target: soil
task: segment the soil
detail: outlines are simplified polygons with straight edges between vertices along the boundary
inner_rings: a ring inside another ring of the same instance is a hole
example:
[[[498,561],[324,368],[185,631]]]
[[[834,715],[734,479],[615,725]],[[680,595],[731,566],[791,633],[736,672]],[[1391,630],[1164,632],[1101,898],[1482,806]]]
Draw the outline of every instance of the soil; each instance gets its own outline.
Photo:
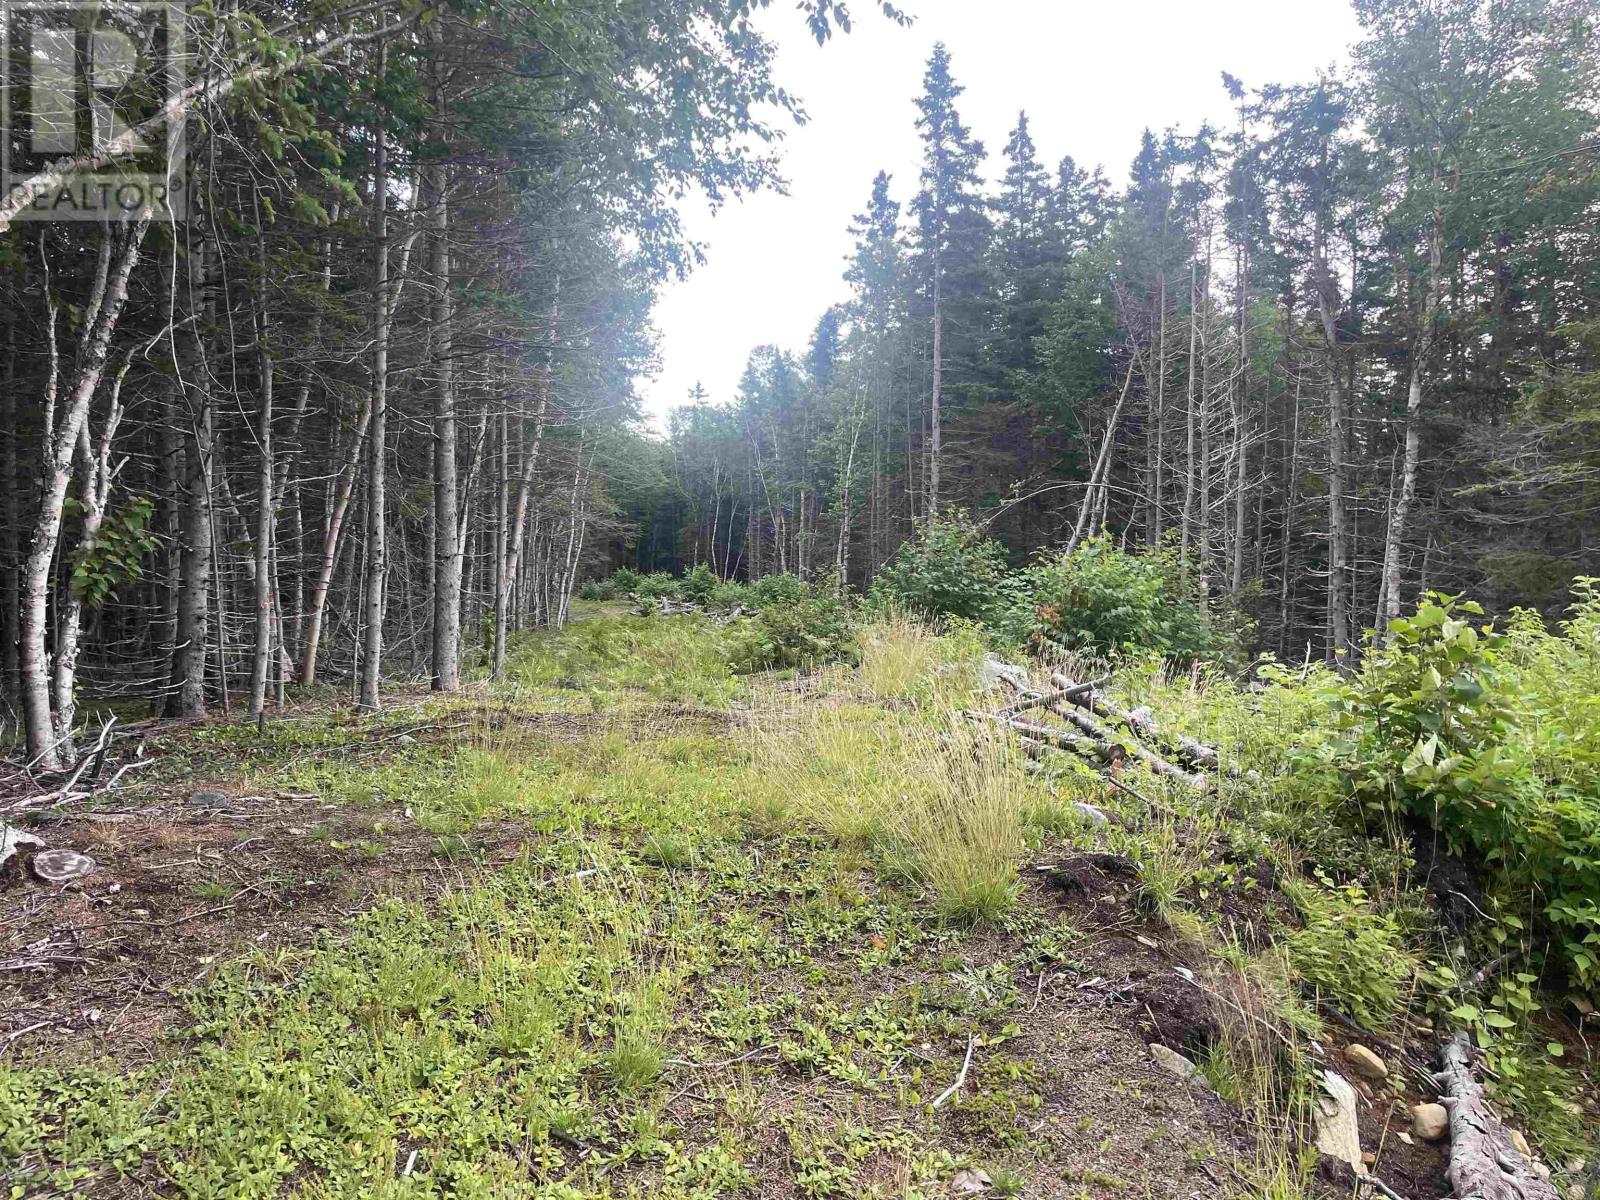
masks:
[[[185,1024],[184,997],[217,966],[249,950],[306,944],[386,895],[428,896],[513,860],[528,833],[515,821],[476,826],[471,863],[440,859],[438,840],[390,806],[340,807],[306,794],[241,795],[227,780],[196,776],[120,811],[64,815],[29,827],[51,844],[94,856],[99,870],[75,883],[50,886],[33,877],[23,853],[0,879],[0,1052],[23,1064],[142,1066],[177,1052],[169,1035]],[[1182,1082],[1152,1062],[1149,1045],[1158,1042],[1199,1062],[1219,1036],[1219,1004],[1202,971],[1137,908],[1137,870],[1126,857],[1054,848],[1031,866],[1025,903],[1058,913],[1082,933],[1070,963],[1018,981],[1024,995],[1003,1062],[1027,1063],[1039,1107],[1029,1114],[990,1113],[985,1098],[1007,1095],[998,1056],[979,1059],[960,1101],[939,1114],[943,1126],[965,1144],[984,1145],[1005,1122],[1025,1121],[1029,1148],[1056,1167],[1057,1178],[1031,1181],[1027,1196],[1184,1197],[1239,1191],[1238,1167],[1258,1154],[1241,1113],[1197,1080]],[[1409,1200],[1433,1200],[1448,1193],[1441,1147],[1406,1143],[1408,1104],[1362,1083],[1360,1117],[1363,1147],[1375,1155],[1374,1173]],[[687,709],[638,715],[557,713],[486,718],[518,722],[532,737],[576,742],[625,719],[726,729],[727,713]],[[1264,938],[1287,911],[1270,873],[1251,867],[1252,888],[1225,888],[1214,903],[1247,936]],[[665,1105],[667,1115],[688,1128],[718,1120],[717,1076],[692,1071]],[[765,1196],[793,1195],[788,1146],[776,1138],[750,1162]],[[1421,1069],[1434,1047],[1419,1034],[1414,1046],[1377,1045],[1398,1072]],[[799,1103],[817,1090],[780,1072],[767,1076],[770,1104]],[[904,1165],[877,1156],[864,1166],[861,1183],[892,1181]],[[1016,956],[1019,945],[964,943],[974,962]],[[419,741],[459,737],[458,725],[404,730]],[[952,1076],[963,1047],[936,1047],[942,1078]],[[190,803],[195,792],[220,792],[223,802]],[[1323,1057],[1354,1080],[1331,1047]],[[886,1100],[878,1119],[901,1119]],[[1349,1192],[1329,1178],[1328,1195]],[[895,986],[890,974],[870,986]]]

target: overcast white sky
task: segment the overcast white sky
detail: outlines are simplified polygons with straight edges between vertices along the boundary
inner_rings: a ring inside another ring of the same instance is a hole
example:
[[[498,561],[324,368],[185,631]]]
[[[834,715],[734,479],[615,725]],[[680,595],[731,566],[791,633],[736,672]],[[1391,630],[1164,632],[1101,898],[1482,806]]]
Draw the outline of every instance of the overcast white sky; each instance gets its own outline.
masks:
[[[916,189],[919,155],[913,105],[932,44],[946,42],[957,82],[966,87],[958,108],[989,154],[991,178],[1000,172],[1001,153],[1019,109],[1026,109],[1042,161],[1051,169],[1067,153],[1084,166],[1100,165],[1121,186],[1143,128],[1231,123],[1233,110],[1219,78],[1227,70],[1252,88],[1267,82],[1299,82],[1343,60],[1360,30],[1347,0],[900,0],[917,20],[903,29],[881,18],[871,0],[854,0],[855,31],[818,48],[789,0],[777,0],[762,22],[781,47],[775,71],[781,84],[802,97],[811,121],[789,131],[782,154],[790,195],[765,194],[729,205],[714,217],[698,209],[686,213],[688,230],[707,245],[708,262],[686,280],[665,286],[654,317],[661,336],[661,373],[640,385],[653,426],[700,381],[718,403],[731,399],[749,350],[763,342],[802,350],[821,311],[848,294],[841,276],[852,216],[864,209],[873,176],[880,168],[892,173],[894,197],[905,204]]]

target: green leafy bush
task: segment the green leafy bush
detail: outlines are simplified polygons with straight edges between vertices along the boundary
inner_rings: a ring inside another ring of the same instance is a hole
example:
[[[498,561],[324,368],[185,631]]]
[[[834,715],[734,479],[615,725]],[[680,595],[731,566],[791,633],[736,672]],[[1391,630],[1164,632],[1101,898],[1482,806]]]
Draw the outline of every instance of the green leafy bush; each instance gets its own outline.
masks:
[[[761,577],[749,583],[745,590],[745,602],[758,608],[763,608],[775,605],[798,603],[814,593],[812,586],[793,574],[774,574]]]
[[[1058,554],[1041,560],[1025,573],[1019,595],[1007,618],[1014,637],[1039,649],[1055,644],[1112,658],[1149,655],[1187,660],[1206,657],[1223,649],[1227,640],[1212,631],[1204,605],[1183,590],[1175,562],[1166,554],[1130,554],[1121,550],[1106,536],[1086,540],[1071,554]]]
[[[1592,581],[1579,581],[1577,602],[1559,633],[1550,633],[1534,613],[1514,616],[1506,633],[1470,623],[1479,607],[1434,593],[1424,598],[1414,615],[1391,623],[1388,643],[1370,653],[1353,679],[1328,683],[1326,732],[1306,739],[1300,754],[1306,784],[1325,789],[1357,818],[1400,825],[1402,817],[1420,820],[1440,833],[1453,853],[1481,865],[1502,912],[1534,921],[1524,950],[1538,957],[1552,944],[1576,984],[1590,991],[1600,988],[1600,601]]]
[[[801,593],[795,600],[773,600],[762,605],[755,616],[739,622],[730,630],[731,659],[735,672],[746,673],[772,669],[812,666],[854,657],[854,613],[848,601],[831,591],[800,583]]]
[[[638,572],[626,567],[620,567],[613,574],[609,582],[616,596],[631,596],[637,588],[642,577]]]
[[[590,580],[581,585],[578,591],[578,598],[587,601],[602,601],[615,599],[616,591],[613,580]]]
[[[994,622],[1006,608],[1010,581],[1006,553],[998,543],[986,537],[982,529],[963,514],[957,513],[921,527],[915,538],[903,544],[893,562],[875,578],[870,595],[875,607],[895,608],[925,617],[956,617],[988,623]]]
[[[682,579],[679,591],[684,600],[698,604],[705,604],[721,581],[706,563],[699,563]]]
[[[1288,879],[1283,887],[1303,916],[1303,928],[1286,932],[1283,939],[1296,973],[1360,1025],[1375,1030],[1385,1027],[1400,1010],[1402,988],[1414,967],[1402,944],[1400,931],[1393,916],[1374,909],[1359,885],[1334,886],[1324,878],[1318,883]]]
[[[680,580],[664,572],[656,572],[640,576],[632,594],[641,600],[651,600],[663,598],[677,598],[681,597],[682,587]]]

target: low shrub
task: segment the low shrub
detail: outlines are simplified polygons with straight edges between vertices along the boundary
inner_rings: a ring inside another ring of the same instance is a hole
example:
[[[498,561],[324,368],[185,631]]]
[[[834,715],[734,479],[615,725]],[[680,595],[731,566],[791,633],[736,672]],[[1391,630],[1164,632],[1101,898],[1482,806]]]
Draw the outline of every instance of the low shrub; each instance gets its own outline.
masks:
[[[612,575],[609,581],[615,596],[631,596],[637,588],[642,577],[638,572],[626,567],[620,567]]]
[[[894,560],[873,580],[871,599],[876,606],[896,609],[924,617],[953,617],[993,624],[1006,609],[1009,592],[1009,569],[1005,550],[961,512],[923,526],[912,539],[902,545]]]
[[[1399,928],[1393,917],[1374,908],[1359,885],[1334,886],[1324,878],[1320,881],[1286,880],[1283,888],[1298,907],[1304,923],[1302,928],[1286,932],[1283,939],[1295,972],[1353,1020],[1368,1029],[1377,1030],[1387,1025],[1401,1009],[1403,987],[1415,966],[1402,944]]]
[[[1131,554],[1120,549],[1107,537],[1087,539],[1072,553],[1045,557],[1025,572],[1007,620],[1012,636],[1036,649],[1065,648],[1110,659],[1149,656],[1192,661],[1221,651],[1225,640],[1212,631],[1204,604],[1183,589],[1175,561],[1163,553]]]
[[[682,585],[680,580],[664,572],[655,572],[640,577],[632,593],[637,598],[643,600],[652,600],[664,598],[676,599],[681,597]]]
[[[763,602],[754,616],[736,623],[730,630],[730,661],[738,674],[765,670],[814,666],[854,657],[854,612],[849,602],[838,594],[798,582],[800,590],[796,598]],[[750,592],[755,593],[758,585],[751,585]]]
[[[595,581],[591,580],[582,584],[578,590],[578,598],[587,601],[603,601],[615,599],[617,593],[612,580]]]
[[[679,588],[679,593],[684,600],[696,604],[705,604],[721,581],[706,563],[699,563],[682,579]]]
[[[1298,757],[1303,786],[1320,789],[1357,824],[1380,822],[1397,831],[1413,820],[1437,830],[1452,853],[1480,864],[1503,914],[1530,924],[1522,951],[1538,959],[1552,947],[1579,988],[1600,991],[1600,704],[1600,600],[1591,581],[1579,581],[1577,601],[1559,633],[1550,633],[1535,614],[1516,615],[1505,633],[1471,623],[1478,606],[1434,593],[1424,598],[1414,615],[1391,623],[1387,642],[1370,653],[1349,681],[1328,677],[1324,687],[1325,723],[1301,742]]]

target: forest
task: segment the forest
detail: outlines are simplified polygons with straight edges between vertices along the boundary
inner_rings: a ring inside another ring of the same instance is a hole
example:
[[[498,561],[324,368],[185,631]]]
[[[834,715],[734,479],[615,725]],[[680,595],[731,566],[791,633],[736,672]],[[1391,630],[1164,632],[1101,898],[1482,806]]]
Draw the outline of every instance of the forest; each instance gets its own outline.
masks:
[[[1215,62],[1218,124],[1156,111],[1121,163],[1047,162],[1022,111],[996,153],[978,140],[943,0],[511,0],[240,0],[0,6],[0,924],[0,1193],[10,1197],[947,1200],[951,1197],[1600,1200],[1600,9],[1593,0],[1351,0],[1358,40],[1314,79],[1240,79]],[[786,189],[785,137],[809,118],[781,68],[793,40],[826,57],[869,23],[925,53],[920,92],[904,97],[920,172],[864,178],[835,294],[804,345],[756,345],[732,395],[699,387],[659,414],[663,298],[716,255],[692,215]],[[1007,7],[992,19],[1026,39],[1060,14]],[[1208,0],[1229,29],[1247,6]]]

